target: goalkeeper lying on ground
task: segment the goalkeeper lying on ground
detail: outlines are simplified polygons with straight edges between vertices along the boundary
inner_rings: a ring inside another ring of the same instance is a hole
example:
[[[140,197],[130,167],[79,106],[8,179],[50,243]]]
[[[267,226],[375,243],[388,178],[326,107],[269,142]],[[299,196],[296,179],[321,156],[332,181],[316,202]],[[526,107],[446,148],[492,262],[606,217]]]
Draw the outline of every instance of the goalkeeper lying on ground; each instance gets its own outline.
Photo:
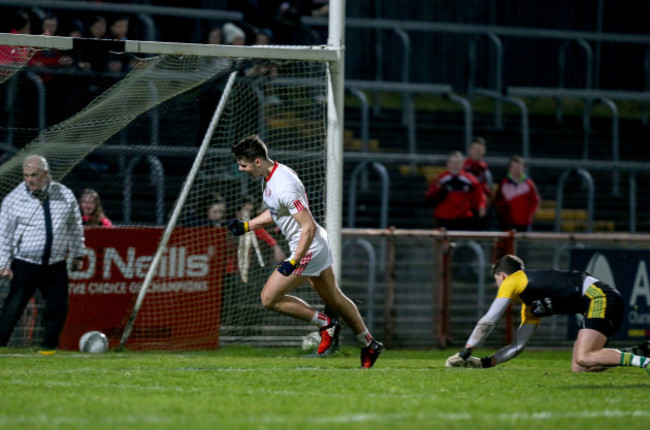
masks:
[[[448,358],[445,367],[456,367],[488,368],[512,359],[520,353],[538,326],[541,317],[554,314],[582,314],[585,319],[574,344],[571,368],[573,372],[601,371],[614,366],[638,366],[650,373],[650,342],[646,341],[640,345],[624,350],[605,348],[608,340],[619,329],[623,315],[623,299],[616,289],[595,279],[585,272],[550,270],[524,270],[524,261],[513,255],[505,255],[492,266],[491,273],[494,277],[498,288],[497,296],[487,313],[478,322],[462,351]],[[512,301],[522,303],[521,324],[516,333],[514,342],[498,350],[495,354],[480,359],[471,355],[473,349],[487,337]]]

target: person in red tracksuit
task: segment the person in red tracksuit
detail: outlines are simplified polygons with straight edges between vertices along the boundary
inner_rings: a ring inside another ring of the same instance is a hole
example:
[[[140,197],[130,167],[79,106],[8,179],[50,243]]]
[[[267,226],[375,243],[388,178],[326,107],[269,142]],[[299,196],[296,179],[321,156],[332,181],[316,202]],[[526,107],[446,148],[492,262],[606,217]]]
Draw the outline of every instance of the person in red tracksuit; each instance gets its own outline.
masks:
[[[475,137],[470,145],[468,149],[468,156],[464,161],[463,166],[463,170],[473,174],[481,185],[487,199],[490,196],[492,189],[493,182],[492,175],[487,164],[483,158],[486,152],[486,141],[481,137]]]
[[[514,229],[520,231],[528,231],[533,221],[533,216],[539,206],[540,198],[535,184],[524,172],[525,164],[524,159],[518,156],[514,156],[509,160],[507,177],[503,179],[499,185],[493,201],[495,209],[498,215],[502,229],[507,230]]]
[[[431,182],[425,196],[435,204],[434,216],[437,228],[445,228],[449,230],[478,230],[478,221],[485,217],[486,211],[486,199],[481,185],[472,174],[462,169],[464,157],[460,151],[454,151],[447,158],[447,170],[439,175],[437,179]]]
[[[484,158],[486,151],[486,143],[484,138],[476,136],[472,141],[467,152],[467,157],[463,164],[463,170],[472,174],[481,185],[486,198],[487,215],[483,217],[476,215],[475,219],[477,230],[483,230],[487,228],[491,212],[490,208],[491,198],[491,194],[493,190],[493,178],[488,166]]]

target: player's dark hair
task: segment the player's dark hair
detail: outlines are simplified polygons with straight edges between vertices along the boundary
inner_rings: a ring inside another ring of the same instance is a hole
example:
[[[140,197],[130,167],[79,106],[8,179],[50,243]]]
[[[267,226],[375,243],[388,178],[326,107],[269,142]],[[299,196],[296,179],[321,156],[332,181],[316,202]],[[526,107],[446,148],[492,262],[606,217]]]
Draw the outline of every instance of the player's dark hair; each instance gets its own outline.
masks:
[[[268,159],[268,150],[265,144],[258,135],[254,134],[243,138],[232,146],[231,151],[236,159],[243,159],[247,161],[253,161],[258,158]]]
[[[498,273],[503,272],[509,275],[525,268],[523,260],[518,257],[514,255],[509,254],[504,256],[499,259],[492,265],[491,272],[491,277]]]

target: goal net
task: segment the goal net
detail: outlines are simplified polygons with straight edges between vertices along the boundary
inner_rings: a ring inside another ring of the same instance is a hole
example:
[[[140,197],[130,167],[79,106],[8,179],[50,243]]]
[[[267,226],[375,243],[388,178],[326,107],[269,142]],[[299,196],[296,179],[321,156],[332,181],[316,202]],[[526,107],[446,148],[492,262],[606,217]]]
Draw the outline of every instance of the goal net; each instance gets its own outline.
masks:
[[[325,226],[325,201],[328,183],[339,179],[327,177],[327,145],[328,63],[337,57],[325,47],[234,47],[146,42],[106,42],[42,36],[0,35],[0,54],[13,52],[0,59],[0,102],[4,111],[0,123],[0,194],[3,198],[22,182],[22,162],[33,153],[47,158],[52,180],[63,184],[91,209],[97,202],[114,226],[84,225],[86,253],[81,271],[71,272],[71,254],[68,259],[70,278],[68,316],[61,337],[60,349],[76,349],[81,334],[95,329],[106,334],[113,349],[123,341],[127,349],[204,349],[232,343],[267,345],[296,345],[311,328],[306,324],[263,309],[259,297],[264,281],[289,251],[283,236],[272,228],[234,239],[225,226],[226,219],[254,217],[261,209],[261,184],[239,172],[229,147],[245,135],[259,134],[268,145],[271,157],[293,168],[305,183],[315,219]],[[15,328],[9,345],[32,345],[41,342],[44,305],[38,291]],[[321,303],[311,289],[304,285],[296,294],[317,305]],[[10,283],[4,279],[0,287],[0,300],[4,301]],[[27,217],[36,221],[44,216],[38,208]],[[14,246],[13,257],[21,251]]]

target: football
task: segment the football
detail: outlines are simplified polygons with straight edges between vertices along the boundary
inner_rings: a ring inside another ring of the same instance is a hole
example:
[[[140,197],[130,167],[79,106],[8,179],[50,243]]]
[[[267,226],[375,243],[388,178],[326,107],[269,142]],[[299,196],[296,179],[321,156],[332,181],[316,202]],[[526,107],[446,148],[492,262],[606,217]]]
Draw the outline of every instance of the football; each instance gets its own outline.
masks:
[[[303,337],[302,344],[302,350],[305,352],[315,352],[319,345],[321,341],[319,331],[315,331],[310,333]]]
[[[106,336],[102,333],[98,331],[91,331],[82,335],[79,341],[79,349],[81,352],[96,353],[103,353],[108,351],[108,340]]]

